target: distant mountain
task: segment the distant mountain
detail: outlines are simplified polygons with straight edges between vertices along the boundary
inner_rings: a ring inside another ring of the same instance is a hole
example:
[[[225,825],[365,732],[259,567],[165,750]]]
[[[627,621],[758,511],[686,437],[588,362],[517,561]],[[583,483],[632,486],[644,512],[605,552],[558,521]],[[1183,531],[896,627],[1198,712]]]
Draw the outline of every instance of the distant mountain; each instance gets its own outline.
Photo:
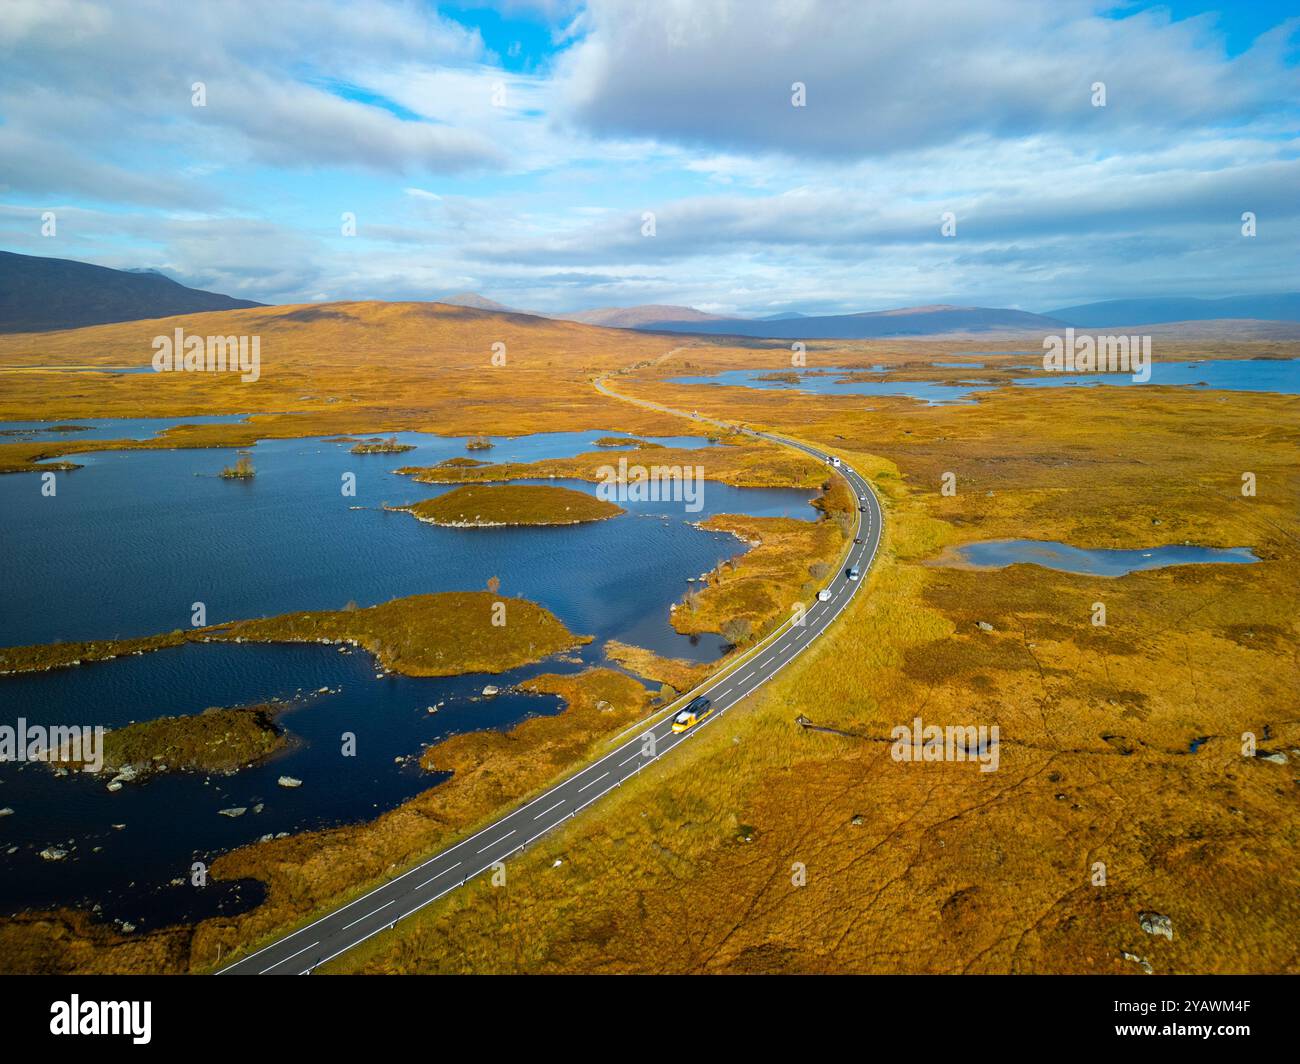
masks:
[[[1057,331],[1068,324],[1056,318],[1008,309],[935,305],[855,314],[758,320],[739,318],[729,318],[698,321],[670,320],[638,326],[642,329],[780,339],[855,339],[918,336],[952,333],[992,333]]]
[[[1216,299],[1176,298],[1127,299],[1099,302],[1063,308],[1047,313],[1079,327],[1102,328],[1135,325],[1232,319],[1252,319],[1266,321],[1300,321],[1300,292],[1287,294],[1243,296]]]
[[[730,320],[689,307],[651,304],[617,308],[605,308],[551,316],[556,318],[587,324],[618,328],[660,328],[663,322],[685,325],[706,322],[716,322]]]
[[[437,300],[438,302],[480,310],[501,313],[524,314],[531,314],[535,312],[519,310],[503,304],[476,293],[470,292],[462,292]]]
[[[766,321],[774,321],[800,319],[807,317],[807,315],[798,312],[790,311],[763,316],[755,320]]]
[[[153,270],[134,271],[113,269],[67,259],[32,256],[0,251],[0,333],[50,331],[98,324],[156,318],[206,311],[259,307],[265,304],[186,287]]]

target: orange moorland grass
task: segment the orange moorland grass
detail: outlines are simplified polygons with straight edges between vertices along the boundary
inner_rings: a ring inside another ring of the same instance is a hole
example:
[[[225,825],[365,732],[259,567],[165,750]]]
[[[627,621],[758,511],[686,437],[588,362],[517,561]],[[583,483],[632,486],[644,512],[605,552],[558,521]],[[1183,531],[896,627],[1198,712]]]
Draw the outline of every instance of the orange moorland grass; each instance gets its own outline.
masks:
[[[30,470],[39,458],[76,463],[66,456],[103,450],[166,447],[247,447],[264,438],[347,435],[416,430],[452,435],[517,435],[536,432],[613,428],[642,435],[674,435],[689,431],[682,419],[636,411],[596,393],[586,382],[597,374],[638,361],[651,361],[673,350],[679,340],[518,315],[499,315],[439,303],[354,303],[256,308],[98,326],[61,332],[0,335],[0,420],[72,421],[77,418],[166,417],[243,413],[252,415],[246,423],[178,427],[151,441],[79,441],[75,432],[51,441],[0,442],[0,471]],[[260,377],[251,383],[230,372],[59,372],[61,366],[143,367],[150,365],[153,338],[180,328],[193,336],[259,335]],[[505,344],[505,364],[493,364],[494,344]]]
[[[1300,742],[1295,706],[1300,488],[1295,398],[1152,388],[1003,393],[951,408],[817,396],[811,430],[800,422],[809,404],[800,396],[698,388],[691,400],[698,409],[822,440],[871,475],[886,505],[885,542],[868,588],[833,629],[767,687],[579,819],[512,862],[507,887],[475,883],[333,963],[333,971],[602,971],[1223,972],[1299,970],[1291,933],[1300,920],[1300,796],[1293,778]],[[1018,566],[982,573],[927,565],[949,543],[1004,535],[1062,539],[1085,546],[1146,546],[1186,540],[1214,545],[1253,545],[1264,561],[1250,566],[1185,566],[1109,579]],[[891,756],[892,729],[917,717],[930,724],[999,726],[997,771],[961,762],[904,763]],[[1173,940],[1145,932],[1139,915],[1156,912],[1172,919]],[[1270,487],[1253,498],[1239,494],[1242,469]],[[940,494],[942,472],[957,471],[958,495]],[[1254,736],[1268,759],[1243,755],[1243,734]],[[1092,625],[1094,601],[1107,604],[1108,625]],[[841,734],[802,729],[800,714]],[[653,399],[681,403],[656,384]]]
[[[718,515],[700,524],[703,529],[730,532],[752,548],[737,561],[722,562],[672,613],[673,628],[684,634],[728,632],[728,623],[742,621],[740,631],[758,637],[789,617],[796,603],[807,604],[831,578],[844,545],[844,532],[832,521],[811,522],[789,518],[757,518],[740,515]]]
[[[667,685],[671,690],[679,693],[689,691],[704,681],[710,673],[723,667],[725,662],[706,664],[680,659],[663,657],[647,649],[614,640],[607,640],[602,648],[606,658],[617,663],[636,675]]]
[[[555,616],[542,607],[523,599],[502,599],[490,592],[445,592],[402,597],[370,607],[328,611],[304,611],[137,638],[73,643],[38,644],[0,649],[0,664],[6,672],[41,671],[162,649],[188,642],[345,643],[365,648],[385,669],[411,676],[446,676],[474,672],[502,672],[590,642],[592,637],[571,634]]]

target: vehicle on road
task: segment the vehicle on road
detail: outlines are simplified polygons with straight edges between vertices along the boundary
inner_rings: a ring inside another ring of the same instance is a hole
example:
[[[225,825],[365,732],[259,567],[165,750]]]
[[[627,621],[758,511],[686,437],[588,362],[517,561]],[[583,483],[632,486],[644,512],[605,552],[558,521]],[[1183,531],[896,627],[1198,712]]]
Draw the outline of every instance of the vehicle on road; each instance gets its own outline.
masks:
[[[696,724],[711,713],[711,700],[707,697],[702,695],[697,697],[674,717],[671,727],[673,732],[683,732]]]
[[[817,596],[819,601],[829,601],[833,595],[829,589],[823,589],[819,591]]]
[[[841,463],[839,458],[833,456],[829,459],[829,463],[834,467],[840,467]]]
[[[863,539],[860,537],[855,537],[854,542],[855,545],[860,545],[863,543]]]
[[[848,568],[846,575],[850,581],[856,581],[860,579],[861,572],[858,566],[855,565]]]

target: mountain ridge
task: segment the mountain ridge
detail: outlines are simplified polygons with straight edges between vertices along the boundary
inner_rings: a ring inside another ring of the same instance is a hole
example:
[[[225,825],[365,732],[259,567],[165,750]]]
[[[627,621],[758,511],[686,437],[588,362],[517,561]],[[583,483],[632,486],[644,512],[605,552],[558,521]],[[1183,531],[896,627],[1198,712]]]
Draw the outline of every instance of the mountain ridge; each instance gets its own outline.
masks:
[[[26,255],[0,250],[0,333],[43,332],[209,311],[254,308],[265,304],[188,287],[154,270],[120,270],[69,259]]]

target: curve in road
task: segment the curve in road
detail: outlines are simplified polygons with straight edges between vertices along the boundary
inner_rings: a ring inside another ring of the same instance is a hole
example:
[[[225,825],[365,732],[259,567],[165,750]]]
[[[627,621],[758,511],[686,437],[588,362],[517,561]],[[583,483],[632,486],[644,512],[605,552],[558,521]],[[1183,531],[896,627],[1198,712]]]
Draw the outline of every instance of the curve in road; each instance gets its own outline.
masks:
[[[220,974],[306,974],[453,891],[577,815],[620,784],[690,740],[782,670],[832,624],[863,585],[878,548],[882,527],[881,507],[869,484],[858,472],[843,464],[836,470],[848,481],[860,503],[857,528],[840,570],[828,586],[829,600],[813,602],[800,625],[788,620],[747,653],[656,716],[661,718],[595,761],[479,831],[398,876],[223,969]],[[672,713],[687,700],[701,694],[711,698],[713,712],[688,731],[672,732]],[[610,392],[601,379],[594,382],[599,391],[617,399],[716,425],[720,422]],[[752,434],[828,461],[831,456],[803,442],[748,430]],[[845,575],[851,565],[861,569],[862,579],[850,582]]]

